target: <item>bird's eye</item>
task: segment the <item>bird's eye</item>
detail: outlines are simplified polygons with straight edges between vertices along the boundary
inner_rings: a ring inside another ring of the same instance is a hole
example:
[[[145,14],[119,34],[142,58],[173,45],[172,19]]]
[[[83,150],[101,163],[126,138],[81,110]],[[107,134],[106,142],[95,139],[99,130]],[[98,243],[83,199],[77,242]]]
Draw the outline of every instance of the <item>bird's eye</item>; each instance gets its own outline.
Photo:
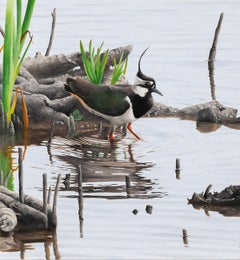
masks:
[[[147,81],[145,84],[147,88],[148,87],[152,86],[152,84],[151,83]]]

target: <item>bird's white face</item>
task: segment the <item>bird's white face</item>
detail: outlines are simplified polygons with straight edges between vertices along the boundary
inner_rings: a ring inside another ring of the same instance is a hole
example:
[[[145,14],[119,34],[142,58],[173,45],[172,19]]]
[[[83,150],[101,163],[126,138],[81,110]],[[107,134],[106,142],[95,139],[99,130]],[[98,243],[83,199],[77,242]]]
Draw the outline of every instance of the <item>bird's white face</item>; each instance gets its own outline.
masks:
[[[146,95],[149,91],[149,87],[147,86],[147,82],[150,83],[149,86],[153,83],[149,81],[147,81],[142,79],[137,76],[136,76],[134,84],[132,87],[132,90],[133,92],[141,97],[145,97]]]

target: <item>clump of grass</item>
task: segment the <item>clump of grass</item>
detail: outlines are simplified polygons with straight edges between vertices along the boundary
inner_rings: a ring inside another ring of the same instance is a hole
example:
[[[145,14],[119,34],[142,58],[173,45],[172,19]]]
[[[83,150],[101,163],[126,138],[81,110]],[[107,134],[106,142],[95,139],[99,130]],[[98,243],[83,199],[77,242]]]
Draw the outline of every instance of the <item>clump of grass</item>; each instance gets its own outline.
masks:
[[[11,120],[11,116],[15,109],[17,96],[17,92],[20,91],[22,98],[23,112],[25,113],[24,118],[24,126],[27,127],[28,125],[28,120],[25,101],[24,102],[22,91],[19,87],[16,93],[13,103],[11,108],[12,94],[15,81],[20,69],[25,56],[29,48],[32,41],[32,37],[29,32],[29,28],[32,15],[35,3],[35,0],[28,0],[23,20],[22,17],[22,0],[7,0],[6,3],[5,24],[5,28],[4,43],[0,50],[3,50],[3,71],[2,94],[2,99],[3,107],[7,115],[9,123]],[[27,45],[25,45],[25,40],[28,34],[30,36],[29,40]]]
[[[103,41],[99,48],[97,48],[97,52],[95,54],[95,49],[92,45],[92,40],[90,40],[89,43],[88,50],[88,54],[86,54],[82,41],[80,41],[80,49],[82,57],[83,64],[85,72],[92,83],[96,85],[101,85],[102,83],[104,73],[108,58],[109,50],[109,49],[106,50],[103,55],[101,55],[101,51],[104,43]],[[112,77],[111,83],[112,85],[116,84],[120,77],[122,75],[126,73],[127,63],[127,59],[123,61],[123,56],[122,54],[118,63],[117,63],[115,57],[114,59],[114,63]]]
[[[101,60],[101,50],[103,46],[103,42],[97,50],[96,55],[95,53],[95,49],[92,45],[92,40],[90,40],[89,43],[89,49],[88,58],[87,56],[83,46],[82,41],[80,41],[80,50],[81,52],[84,69],[88,77],[91,82],[99,86],[102,82],[104,72],[108,57],[109,50],[106,50]]]
[[[120,59],[118,63],[117,63],[115,58],[114,57],[114,62],[112,78],[111,83],[112,85],[116,84],[119,79],[121,75],[125,75],[126,73],[127,66],[128,62],[128,58],[126,58],[123,62],[123,53],[120,57]]]

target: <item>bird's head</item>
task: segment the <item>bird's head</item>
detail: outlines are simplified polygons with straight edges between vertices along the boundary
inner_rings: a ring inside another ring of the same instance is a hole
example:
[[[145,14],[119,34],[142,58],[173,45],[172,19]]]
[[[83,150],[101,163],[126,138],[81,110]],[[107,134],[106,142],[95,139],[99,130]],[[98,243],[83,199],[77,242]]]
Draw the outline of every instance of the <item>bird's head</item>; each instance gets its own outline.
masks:
[[[138,66],[138,71],[136,75],[135,82],[133,86],[133,91],[138,95],[142,97],[146,96],[148,94],[153,92],[158,94],[161,95],[163,94],[157,89],[156,88],[156,83],[154,79],[150,77],[145,75],[141,70],[141,59],[148,49],[148,47],[141,55],[139,59]]]

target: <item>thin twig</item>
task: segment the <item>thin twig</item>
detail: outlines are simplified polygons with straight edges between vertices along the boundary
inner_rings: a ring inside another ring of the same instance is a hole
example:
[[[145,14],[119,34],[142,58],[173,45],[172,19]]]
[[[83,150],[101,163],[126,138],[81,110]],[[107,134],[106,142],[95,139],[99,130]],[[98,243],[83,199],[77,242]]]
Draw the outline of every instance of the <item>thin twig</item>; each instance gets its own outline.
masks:
[[[45,56],[49,56],[50,51],[52,46],[54,35],[56,20],[56,8],[54,8],[52,14],[51,12],[52,18],[52,22],[51,33],[50,35],[48,47],[46,51]]]

